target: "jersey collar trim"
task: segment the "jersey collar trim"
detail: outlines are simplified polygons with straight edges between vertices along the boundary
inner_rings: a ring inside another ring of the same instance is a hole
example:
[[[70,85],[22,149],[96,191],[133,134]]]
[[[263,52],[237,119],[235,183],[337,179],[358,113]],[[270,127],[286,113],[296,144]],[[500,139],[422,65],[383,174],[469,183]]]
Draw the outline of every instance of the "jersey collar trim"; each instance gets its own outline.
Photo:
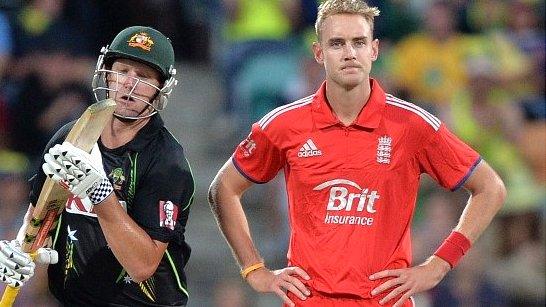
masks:
[[[355,121],[351,126],[357,126],[374,129],[378,127],[381,119],[383,115],[383,111],[386,103],[386,95],[379,83],[375,79],[370,78],[371,93],[368,101],[360,113]],[[326,81],[324,81],[316,93],[312,103],[312,107],[313,115],[316,126],[320,129],[335,125],[342,124],[333,112],[327,102],[325,90],[326,90]]]

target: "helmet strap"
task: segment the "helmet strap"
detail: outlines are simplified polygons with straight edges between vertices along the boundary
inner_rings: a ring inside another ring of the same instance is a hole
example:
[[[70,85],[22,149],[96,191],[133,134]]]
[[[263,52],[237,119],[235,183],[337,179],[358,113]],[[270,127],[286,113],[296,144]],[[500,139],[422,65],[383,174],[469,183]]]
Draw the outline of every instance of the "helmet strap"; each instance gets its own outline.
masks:
[[[139,119],[137,118],[128,118],[122,117],[118,115],[115,113],[113,114],[115,118],[124,123],[132,123],[134,122]]]

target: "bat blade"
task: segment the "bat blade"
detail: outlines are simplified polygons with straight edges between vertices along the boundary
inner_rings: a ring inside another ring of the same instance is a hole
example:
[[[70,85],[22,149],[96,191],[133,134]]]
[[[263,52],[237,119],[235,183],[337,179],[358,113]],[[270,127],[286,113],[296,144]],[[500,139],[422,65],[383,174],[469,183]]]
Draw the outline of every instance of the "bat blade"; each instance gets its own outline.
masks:
[[[33,212],[32,218],[25,231],[25,237],[22,243],[22,248],[24,252],[31,253],[42,247],[49,236],[50,230],[55,229],[58,218],[64,209],[68,198],[70,196],[69,192],[64,189],[50,178],[46,178]],[[105,126],[115,110],[116,104],[113,99],[107,99],[93,104],[86,109],[71,129],[65,140],[71,143],[75,146],[89,153],[93,146],[97,141]]]

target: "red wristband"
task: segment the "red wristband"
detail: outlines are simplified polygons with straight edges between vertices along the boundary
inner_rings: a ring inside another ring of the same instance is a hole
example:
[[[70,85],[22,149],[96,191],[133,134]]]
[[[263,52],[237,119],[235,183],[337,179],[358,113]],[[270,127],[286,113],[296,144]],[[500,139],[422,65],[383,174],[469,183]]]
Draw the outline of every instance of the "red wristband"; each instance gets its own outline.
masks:
[[[461,233],[456,231],[452,231],[450,235],[445,239],[442,245],[438,248],[434,254],[435,255],[441,258],[449,263],[452,269],[456,266],[459,261],[470,248],[472,243]]]

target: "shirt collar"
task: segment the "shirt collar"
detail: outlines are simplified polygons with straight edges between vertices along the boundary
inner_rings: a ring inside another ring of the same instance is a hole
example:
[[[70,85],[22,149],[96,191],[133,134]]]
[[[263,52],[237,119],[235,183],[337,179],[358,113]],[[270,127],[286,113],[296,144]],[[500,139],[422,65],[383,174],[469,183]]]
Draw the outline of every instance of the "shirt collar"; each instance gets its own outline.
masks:
[[[386,96],[378,81],[371,78],[370,79],[371,94],[367,102],[351,126],[354,125],[366,128],[377,128],[382,117],[385,104]],[[326,98],[326,81],[324,81],[314,96],[312,104],[313,116],[316,126],[320,129],[342,123],[340,121],[333,112]]]

